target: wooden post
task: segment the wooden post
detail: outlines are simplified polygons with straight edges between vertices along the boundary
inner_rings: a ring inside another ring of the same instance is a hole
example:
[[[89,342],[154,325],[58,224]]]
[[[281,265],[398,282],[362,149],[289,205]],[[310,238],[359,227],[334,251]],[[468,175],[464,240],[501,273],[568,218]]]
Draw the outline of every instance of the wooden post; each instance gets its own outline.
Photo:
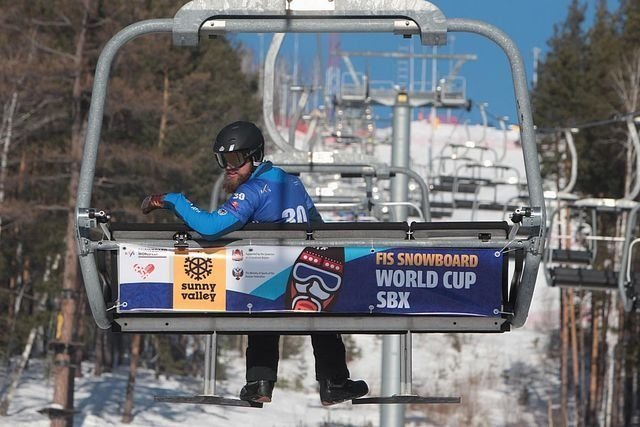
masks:
[[[609,327],[608,322],[608,317],[610,301],[609,295],[606,293],[600,314],[601,318],[601,330],[599,348],[600,346],[598,361],[598,373],[597,404],[596,409],[601,412],[597,414],[598,419],[602,419],[605,412],[605,393],[609,391],[606,389],[607,357],[608,350],[607,335]]]
[[[592,420],[595,418],[597,397],[598,358],[599,340],[599,320],[597,306],[597,302],[592,299],[592,310],[591,325],[592,335],[591,358],[590,376],[588,413],[587,418]]]
[[[614,351],[614,356],[615,362],[613,376],[612,392],[611,421],[610,425],[622,425],[620,421],[622,413],[621,409],[623,404],[624,377],[623,373],[625,349],[627,344],[626,339],[627,337],[624,310],[621,306],[617,313],[619,318],[618,323],[620,332],[618,335],[618,339]]]
[[[586,425],[586,416],[588,408],[587,393],[588,389],[587,370],[587,363],[583,361],[580,365],[580,409],[579,419],[581,420],[580,424]],[[587,352],[585,341],[585,332],[583,327],[580,327],[578,331],[579,337],[578,346],[579,344],[579,354],[584,358],[586,358]],[[582,325],[584,314],[583,308],[584,294],[584,290],[579,290],[579,299],[581,302],[579,314],[578,324]]]
[[[79,272],[75,224],[75,201],[79,179],[79,167],[82,155],[84,129],[83,125],[84,121],[82,104],[83,100],[82,90],[85,51],[87,37],[90,0],[83,0],[84,11],[81,25],[75,43],[74,68],[74,81],[72,93],[73,113],[71,132],[71,145],[70,156],[72,161],[70,171],[71,175],[68,187],[68,206],[63,279],[58,329],[60,336],[55,338],[65,345],[58,348],[65,348],[56,353],[54,360],[55,379],[53,401],[67,411],[72,411],[74,404],[74,378],[75,374],[71,356],[68,350],[72,344],[76,326],[76,315],[78,292]],[[71,427],[73,423],[73,417],[52,417],[51,427]]]
[[[134,394],[135,386],[135,382],[140,351],[141,335],[139,334],[134,334],[131,338],[131,343],[130,364],[129,373],[126,391],[126,397],[123,411],[122,420],[123,423],[130,423],[133,419]]]
[[[568,312],[567,293],[565,289],[561,289],[561,294],[561,362],[561,394],[560,399],[561,407],[562,425],[566,425],[568,418],[568,350],[569,349],[568,342]]]
[[[573,415],[573,419],[579,420],[580,406],[581,404],[579,394],[579,356],[578,349],[576,325],[575,312],[574,293],[573,289],[569,288],[567,294],[568,299],[567,303],[569,312],[569,327],[571,343],[572,357],[572,392],[575,402],[575,412]]]

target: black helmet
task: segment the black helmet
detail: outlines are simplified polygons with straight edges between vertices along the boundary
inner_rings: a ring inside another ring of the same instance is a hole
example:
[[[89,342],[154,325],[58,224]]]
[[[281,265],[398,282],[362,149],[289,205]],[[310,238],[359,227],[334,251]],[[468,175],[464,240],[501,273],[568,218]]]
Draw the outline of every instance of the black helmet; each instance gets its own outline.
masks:
[[[220,168],[224,168],[228,165],[235,168],[242,166],[249,158],[253,163],[258,163],[262,161],[264,154],[264,138],[262,133],[258,127],[253,123],[244,121],[238,121],[224,127],[218,134],[213,145],[213,150]]]

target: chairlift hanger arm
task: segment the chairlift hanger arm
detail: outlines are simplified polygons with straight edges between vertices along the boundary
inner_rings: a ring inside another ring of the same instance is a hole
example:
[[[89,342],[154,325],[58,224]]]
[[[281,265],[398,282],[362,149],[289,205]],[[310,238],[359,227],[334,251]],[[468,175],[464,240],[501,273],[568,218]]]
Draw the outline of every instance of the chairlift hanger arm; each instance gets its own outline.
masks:
[[[539,211],[540,227],[540,236],[536,238],[538,244],[535,250],[527,253],[525,257],[525,264],[522,274],[522,285],[517,291],[512,322],[515,327],[520,327],[524,325],[528,314],[535,286],[535,280],[541,259],[544,243],[546,216],[543,186],[535,139],[535,133],[523,59],[518,48],[506,34],[497,28],[478,21],[462,19],[448,19],[447,24],[448,31],[472,32],[483,36],[493,41],[501,47],[507,56],[511,67],[519,121],[526,176],[529,189],[529,196],[530,206]]]
[[[625,241],[623,248],[622,259],[620,273],[618,277],[618,290],[623,302],[624,310],[628,312],[640,309],[638,298],[639,298],[638,291],[639,284],[634,285],[632,279],[631,263],[632,259],[634,246],[638,244],[638,239],[635,234],[638,223],[638,216],[640,212],[640,203],[630,211],[627,220],[625,235]]]
[[[479,21],[455,18],[447,20],[447,30],[455,32],[470,32],[484,36],[499,45],[507,55],[511,68],[519,120],[526,175],[530,191],[530,206],[544,208],[545,204],[544,200],[542,180],[536,146],[532,112],[528,94],[528,88],[525,76],[524,62],[518,48],[506,34],[497,28]],[[542,224],[546,223],[546,213],[542,208]]]
[[[571,159],[571,168],[570,177],[569,181],[563,189],[558,192],[564,193],[568,193],[572,192],[577,180],[578,166],[578,159],[577,152],[573,136],[573,134],[570,129],[564,129],[563,134],[565,138]]]

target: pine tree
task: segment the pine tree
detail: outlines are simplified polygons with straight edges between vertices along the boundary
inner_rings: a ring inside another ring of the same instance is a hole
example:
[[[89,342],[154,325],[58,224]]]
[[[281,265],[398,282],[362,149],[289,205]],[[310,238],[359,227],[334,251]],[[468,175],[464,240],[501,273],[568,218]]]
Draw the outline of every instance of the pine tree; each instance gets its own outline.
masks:
[[[623,197],[624,164],[627,150],[627,141],[624,123],[610,123],[605,125],[590,127],[582,130],[576,137],[579,161],[579,189],[585,193],[602,197]],[[588,107],[584,112],[581,123],[598,122],[613,117],[619,110],[619,103],[612,95],[613,84],[611,74],[612,64],[616,64],[620,59],[621,49],[620,37],[616,31],[614,17],[608,12],[606,0],[599,0],[595,20],[588,33],[588,43],[585,60],[586,64],[584,78],[587,84],[584,97]],[[604,163],[601,159],[608,159]]]
[[[535,122],[541,128],[565,127],[568,125],[578,123],[586,109],[584,99],[580,96],[585,92],[586,86],[583,76],[585,67],[585,60],[584,55],[587,41],[583,26],[585,15],[585,6],[581,6],[577,0],[572,0],[565,22],[554,27],[554,34],[548,42],[549,51],[546,57],[539,65],[538,74],[538,83],[532,97]]]

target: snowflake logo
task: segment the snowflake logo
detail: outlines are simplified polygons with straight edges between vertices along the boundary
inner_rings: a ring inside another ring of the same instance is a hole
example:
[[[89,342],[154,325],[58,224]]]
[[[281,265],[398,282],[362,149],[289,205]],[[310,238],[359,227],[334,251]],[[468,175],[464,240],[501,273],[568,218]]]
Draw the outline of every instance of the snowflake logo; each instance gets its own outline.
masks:
[[[187,275],[191,278],[195,280],[203,280],[207,278],[212,272],[213,268],[213,264],[211,258],[195,257],[186,257],[184,263],[184,270]]]

